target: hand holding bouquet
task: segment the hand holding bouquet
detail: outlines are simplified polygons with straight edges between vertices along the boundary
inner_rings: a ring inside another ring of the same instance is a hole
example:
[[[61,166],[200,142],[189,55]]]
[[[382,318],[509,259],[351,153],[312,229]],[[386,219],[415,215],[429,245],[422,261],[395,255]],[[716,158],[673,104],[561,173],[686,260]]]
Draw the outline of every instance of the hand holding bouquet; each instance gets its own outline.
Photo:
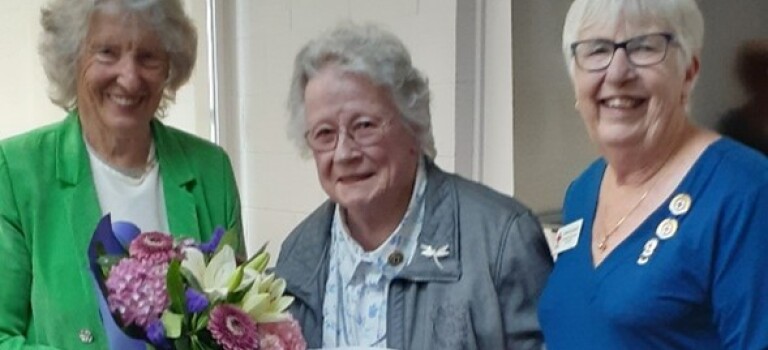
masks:
[[[131,337],[144,340],[159,349],[212,349],[235,350],[268,349],[305,349],[306,345],[297,322],[286,311],[294,298],[284,295],[285,281],[265,271],[270,256],[263,247],[246,262],[238,265],[232,247],[237,240],[237,233],[216,229],[210,242],[198,243],[189,239],[175,240],[168,234],[156,232],[143,232],[130,223],[111,223],[108,215],[100,221],[89,248],[91,267],[117,324]]]

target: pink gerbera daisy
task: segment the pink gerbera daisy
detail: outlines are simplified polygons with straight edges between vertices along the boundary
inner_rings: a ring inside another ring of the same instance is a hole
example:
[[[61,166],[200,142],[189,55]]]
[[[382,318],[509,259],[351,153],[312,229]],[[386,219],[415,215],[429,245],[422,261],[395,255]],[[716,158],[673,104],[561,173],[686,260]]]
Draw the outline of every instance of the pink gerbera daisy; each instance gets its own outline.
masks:
[[[131,243],[129,249],[129,255],[134,258],[156,264],[159,263],[168,263],[172,259],[178,257],[179,253],[174,248],[174,243],[173,239],[170,235],[159,232],[145,232],[136,237]]]
[[[259,349],[259,344],[257,340],[257,327],[254,321],[244,312],[233,305],[225,304],[220,304],[214,308],[210,315],[210,319],[207,327],[213,337],[220,346],[225,350],[252,350]]]

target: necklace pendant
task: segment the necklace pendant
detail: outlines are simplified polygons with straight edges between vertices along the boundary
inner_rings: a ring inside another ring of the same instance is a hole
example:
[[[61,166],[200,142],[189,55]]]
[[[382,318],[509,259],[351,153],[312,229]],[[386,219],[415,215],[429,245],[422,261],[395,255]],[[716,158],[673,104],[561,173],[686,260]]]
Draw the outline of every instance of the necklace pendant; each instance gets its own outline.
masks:
[[[601,251],[605,251],[606,247],[607,247],[605,239],[604,241],[600,242],[598,246],[598,249]]]

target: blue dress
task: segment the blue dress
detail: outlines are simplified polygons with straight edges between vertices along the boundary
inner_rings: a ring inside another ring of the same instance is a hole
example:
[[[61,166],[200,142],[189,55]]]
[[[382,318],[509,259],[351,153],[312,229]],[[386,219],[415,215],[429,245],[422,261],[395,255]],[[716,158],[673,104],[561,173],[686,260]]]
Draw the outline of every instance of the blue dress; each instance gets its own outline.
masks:
[[[706,149],[671,196],[658,208],[628,237],[615,248],[597,268],[593,266],[591,251],[591,234],[601,180],[607,163],[600,158],[569,186],[565,199],[563,223],[584,219],[576,247],[560,253],[540,302],[539,316],[548,349],[768,349],[768,159],[727,138],[721,138]]]

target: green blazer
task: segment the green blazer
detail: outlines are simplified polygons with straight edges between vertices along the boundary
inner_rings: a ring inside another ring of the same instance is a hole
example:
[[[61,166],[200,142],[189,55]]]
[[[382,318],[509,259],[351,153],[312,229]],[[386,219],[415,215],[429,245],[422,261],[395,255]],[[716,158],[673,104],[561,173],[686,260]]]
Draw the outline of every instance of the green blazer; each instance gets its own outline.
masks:
[[[63,121],[0,142],[0,274],[0,349],[107,349],[108,344],[100,316],[97,297],[87,258],[87,250],[95,225],[102,216],[94,186],[87,151],[83,141],[78,115],[74,112]],[[151,127],[157,152],[170,230],[173,235],[207,240],[216,226],[241,229],[240,202],[230,161],[223,150],[207,141],[167,126],[156,120]]]

